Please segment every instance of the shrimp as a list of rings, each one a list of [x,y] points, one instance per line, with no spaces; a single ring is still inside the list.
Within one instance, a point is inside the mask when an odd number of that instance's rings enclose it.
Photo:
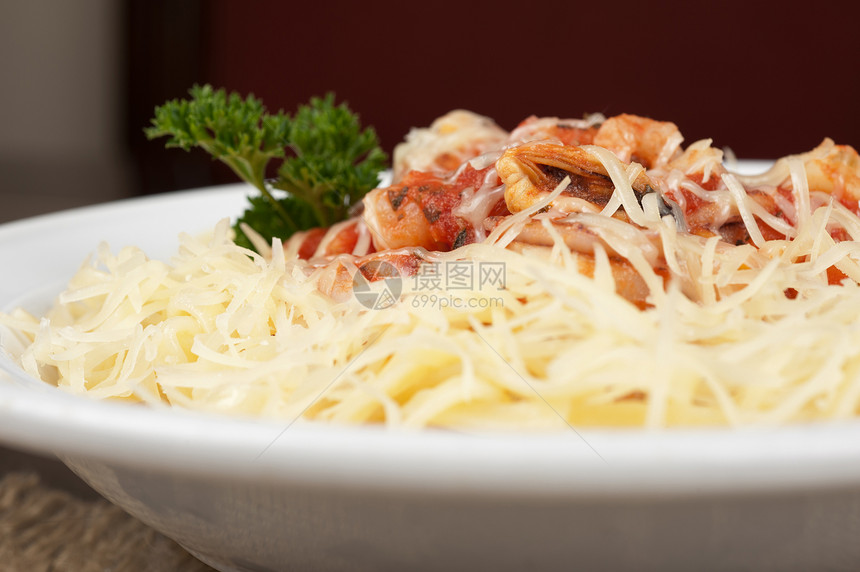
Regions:
[[[393,182],[400,182],[409,171],[415,170],[424,172],[447,173],[454,171],[465,161],[487,152],[499,149],[507,142],[508,133],[489,118],[464,110],[455,110],[436,119],[429,128],[414,129],[407,135],[406,140],[395,147],[393,163]]]
[[[854,148],[848,145],[836,145],[833,140],[827,138],[814,149],[805,153],[787,156],[777,160],[768,171],[757,175],[737,175],[738,179],[747,187],[774,186],[785,186],[790,180],[790,162],[799,160],[805,168],[809,190],[813,192],[821,192],[831,195],[840,200],[848,206],[860,200],[860,156]]]
[[[814,149],[808,152],[779,159],[770,170],[760,175],[743,177],[739,177],[747,186],[773,185],[783,188],[792,188],[790,163],[798,161],[802,163],[806,174],[808,188],[810,193],[822,193],[832,196],[854,212],[860,214],[858,203],[860,199],[860,156],[853,147],[846,145],[837,145],[828,137]]]
[[[615,285],[618,294],[641,309],[647,308],[650,290],[645,281],[629,262],[618,256],[609,256],[610,268]],[[517,240],[509,245],[509,249],[531,257],[540,258],[549,258],[553,249],[549,246],[531,244],[524,241]],[[572,254],[578,273],[593,279],[595,271],[595,260],[594,255],[573,251]],[[655,268],[656,273],[665,280],[668,275],[668,270],[664,267]]]
[[[378,252],[362,257],[355,257],[348,255],[337,256],[330,260],[321,260],[306,267],[306,271],[312,274],[317,274],[317,287],[320,292],[339,302],[346,301],[354,295],[357,277],[359,273],[368,284],[391,278],[403,278],[415,275],[426,260],[426,250],[405,248],[392,251]]]
[[[509,142],[518,144],[531,141],[557,141],[565,145],[583,145],[592,144],[600,123],[605,119],[601,114],[593,114],[581,120],[531,116],[520,123],[511,133],[509,137]]]
[[[832,140],[826,139],[822,144],[808,154],[808,158],[805,162],[808,183],[811,191],[817,191],[824,192],[833,196],[857,212],[860,195],[860,156],[853,147],[846,145],[835,145]]]
[[[832,140],[827,139],[812,151],[780,158],[766,173],[754,175],[732,174],[742,186],[744,191],[757,205],[750,205],[755,209],[754,218],[764,239],[769,240],[790,237],[802,218],[801,209],[811,212],[834,198],[856,214],[860,214],[860,157],[852,147],[834,144]],[[717,235],[730,244],[751,244],[751,237],[722,178],[729,172],[721,163],[722,152],[710,146],[709,139],[695,143],[667,164],[666,168],[649,171],[649,176],[666,189],[666,195],[679,204],[684,213],[689,232],[707,237]],[[837,224],[831,228],[831,236],[838,241],[848,237]]]
[[[474,221],[465,216],[460,216],[460,207],[466,199],[470,204],[482,198],[488,203],[486,209],[491,214],[507,214],[503,198],[492,193],[492,188],[501,185],[497,177],[490,171],[491,167],[476,169],[467,163],[456,173],[449,177],[415,171],[410,172],[402,181],[386,188],[375,189],[365,196],[363,217],[372,234],[376,251],[409,247],[419,247],[435,251],[449,251],[476,241],[483,234],[477,228],[483,221]]]
[[[626,114],[622,114],[610,118],[603,122],[594,137],[593,143],[614,152],[624,163],[637,162],[649,169],[663,165],[679,154],[683,137],[674,123],[656,121],[648,118]]]
[[[362,256],[375,252],[369,230],[363,219],[359,217],[354,217],[327,228],[320,227],[294,233],[284,244],[285,258],[290,259],[297,258],[306,260],[343,254],[351,254],[357,256]]]
[[[701,185],[713,187],[720,181],[721,175],[727,171],[723,165],[724,153],[721,149],[712,146],[712,139],[702,139],[690,145],[681,153],[669,161],[666,166],[668,171],[679,170],[686,176]]]

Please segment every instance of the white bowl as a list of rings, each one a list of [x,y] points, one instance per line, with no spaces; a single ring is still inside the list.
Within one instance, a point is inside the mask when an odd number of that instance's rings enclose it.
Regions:
[[[9,446],[57,455],[100,493],[220,570],[520,570],[524,569],[687,570],[761,570],[860,569],[860,422],[738,430],[563,430],[553,435],[466,434],[440,431],[394,432],[375,427],[350,427],[226,418],[183,411],[101,402],[70,395],[28,377],[0,351],[0,441]],[[107,240],[115,248],[135,243],[157,258],[172,254],[179,231],[202,231],[243,209],[246,187],[230,186],[119,202],[0,225],[0,308],[44,305],[100,241]]]

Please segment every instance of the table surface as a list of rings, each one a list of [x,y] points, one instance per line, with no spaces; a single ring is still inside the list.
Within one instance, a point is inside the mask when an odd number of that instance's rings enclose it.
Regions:
[[[212,572],[211,568],[189,555],[177,544],[107,502],[58,460],[0,447],[0,557],[4,570],[75,570],[79,572],[110,570],[117,572],[137,572],[141,570],[174,570],[178,572]]]

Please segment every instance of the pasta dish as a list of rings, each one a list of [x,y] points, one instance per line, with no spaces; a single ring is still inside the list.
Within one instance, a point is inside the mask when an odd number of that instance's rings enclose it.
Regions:
[[[487,117],[455,110],[425,128],[413,129],[395,151],[390,183],[369,192],[346,220],[269,241],[248,225],[242,226],[256,250],[239,246],[227,219],[203,235],[182,235],[174,258],[157,261],[131,245],[114,252],[106,243],[83,265],[43,318],[18,309],[0,318],[20,347],[16,357],[25,371],[65,390],[94,397],[246,416],[411,427],[556,430],[574,426],[672,426],[772,424],[857,416],[860,408],[860,158],[854,149],[826,139],[812,151],[779,159],[764,174],[740,175],[708,139],[686,144],[675,124],[629,115],[572,119],[529,117],[509,133]]]

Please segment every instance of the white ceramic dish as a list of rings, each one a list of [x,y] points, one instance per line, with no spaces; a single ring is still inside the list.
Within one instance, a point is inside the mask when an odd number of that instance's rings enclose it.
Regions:
[[[860,569],[860,422],[767,429],[672,431],[574,431],[566,427],[555,435],[473,435],[434,431],[395,434],[378,428],[266,422],[99,402],[72,396],[28,378],[0,351],[0,442],[18,448],[57,455],[102,494],[221,570],[444,570],[599,569],[613,570]],[[169,257],[180,231],[200,232],[243,209],[245,187],[231,186],[130,200],[0,225],[0,308],[44,304],[102,239],[116,248],[132,243],[156,257]]]

